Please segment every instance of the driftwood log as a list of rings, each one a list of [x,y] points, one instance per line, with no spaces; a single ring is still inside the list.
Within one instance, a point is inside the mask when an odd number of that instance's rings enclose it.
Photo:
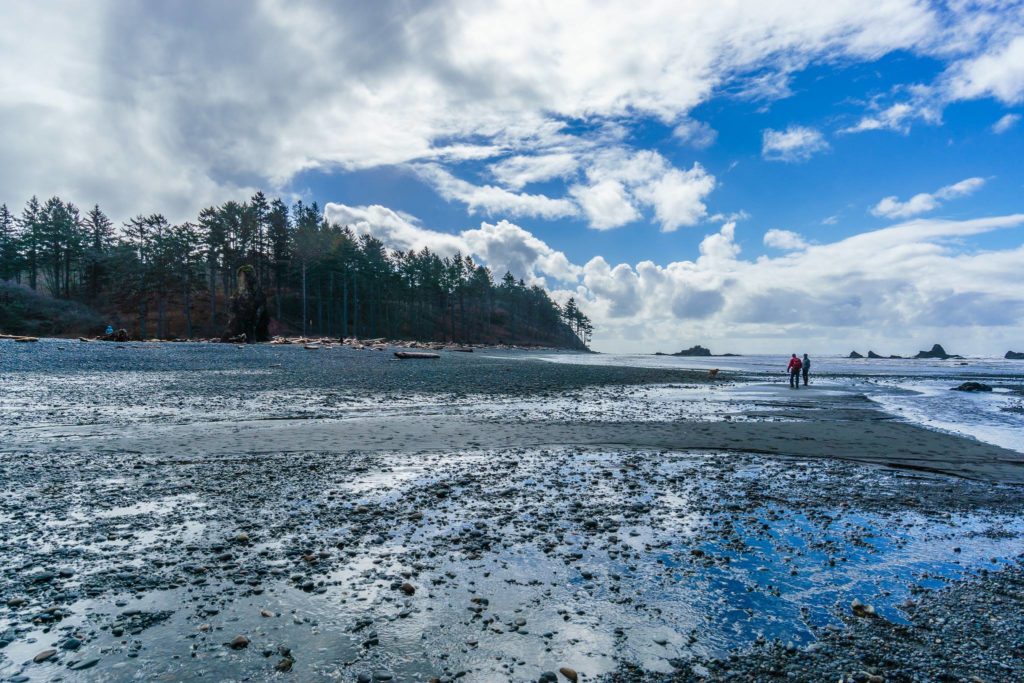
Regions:
[[[393,354],[400,359],[439,359],[440,355],[436,353],[417,352],[397,351]]]

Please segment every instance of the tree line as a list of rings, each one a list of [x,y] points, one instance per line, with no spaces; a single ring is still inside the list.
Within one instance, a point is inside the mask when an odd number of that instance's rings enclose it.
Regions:
[[[140,338],[194,337],[199,334],[219,335],[228,318],[227,301],[236,286],[239,266],[250,265],[268,297],[276,331],[340,337],[415,339],[470,343],[483,342],[539,343],[580,348],[590,342],[594,326],[572,298],[562,308],[538,285],[529,286],[509,273],[496,283],[490,270],[466,255],[441,256],[425,248],[419,251],[390,251],[380,240],[327,221],[317,204],[298,201],[290,206],[259,191],[246,202],[231,201],[201,210],[195,220],[172,225],[162,214],[139,214],[117,228],[97,205],[84,214],[74,205],[55,196],[43,202],[31,197],[17,217],[0,204],[0,280],[18,283],[58,298],[78,301],[106,312]]]

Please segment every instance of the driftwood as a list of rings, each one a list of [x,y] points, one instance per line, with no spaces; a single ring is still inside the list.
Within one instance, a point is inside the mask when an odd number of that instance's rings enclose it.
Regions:
[[[400,359],[439,359],[440,355],[436,353],[415,352],[401,351],[395,351],[394,356]]]
[[[0,334],[0,339],[4,339],[11,340],[17,342],[37,342],[38,338],[36,337],[17,335]]]
[[[471,353],[475,350],[471,347],[445,347],[445,350],[448,351],[460,352]]]

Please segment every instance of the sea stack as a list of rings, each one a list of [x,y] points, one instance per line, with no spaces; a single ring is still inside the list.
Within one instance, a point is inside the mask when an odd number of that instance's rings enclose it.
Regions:
[[[940,344],[934,344],[930,351],[919,351],[917,355],[913,357],[916,359],[939,359],[962,358],[962,356],[950,354],[949,355]]]
[[[1024,352],[1007,351],[1004,358],[1010,360],[1024,360]]]
[[[230,304],[230,318],[228,326],[221,341],[230,341],[238,339],[244,335],[244,340],[249,343],[270,341],[269,326],[270,319],[266,296],[255,277],[255,271],[252,266],[244,265],[238,269],[238,283],[237,290],[232,296]]]
[[[863,359],[864,357],[863,355],[856,351],[851,351],[848,357],[848,358],[853,359]]]

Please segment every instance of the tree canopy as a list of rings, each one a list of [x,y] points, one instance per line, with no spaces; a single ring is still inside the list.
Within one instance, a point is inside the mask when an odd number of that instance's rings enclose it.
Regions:
[[[83,216],[78,207],[55,196],[43,202],[31,197],[18,217],[0,205],[0,278],[98,308],[138,337],[192,337],[199,332],[217,336],[227,319],[226,299],[235,288],[238,268],[248,264],[270,299],[275,331],[343,337],[414,339],[439,341],[538,344],[580,348],[589,342],[594,327],[572,298],[561,308],[544,289],[507,273],[496,283],[490,270],[463,253],[442,256],[425,248],[419,251],[390,251],[379,239],[327,221],[317,204],[298,201],[289,206],[258,191],[248,202],[230,201],[201,210],[195,220],[173,225],[161,214],[139,214],[116,229],[97,204]]]

